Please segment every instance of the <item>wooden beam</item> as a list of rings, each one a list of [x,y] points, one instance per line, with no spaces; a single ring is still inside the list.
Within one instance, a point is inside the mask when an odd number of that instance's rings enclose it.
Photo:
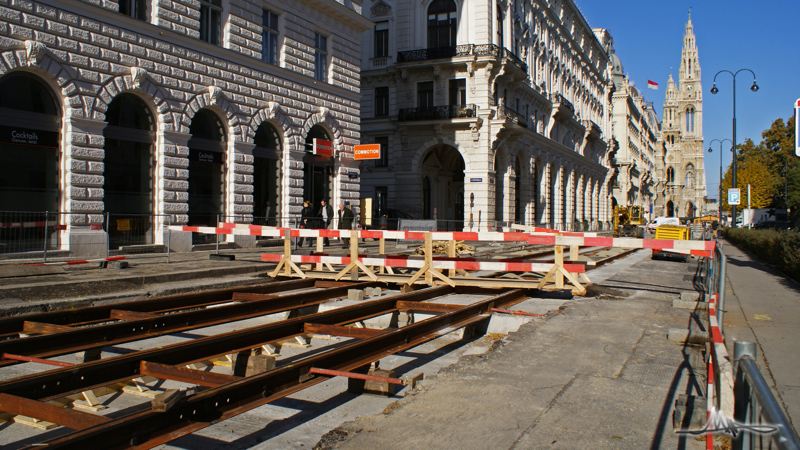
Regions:
[[[58,424],[76,430],[81,430],[110,422],[109,418],[73,409],[66,408],[48,403],[3,393],[0,393],[0,410],[16,415],[21,415]]]
[[[37,322],[27,321],[23,321],[23,333],[49,334],[75,330],[74,327]]]
[[[304,333],[308,334],[312,333],[317,334],[365,339],[387,332],[387,330],[379,329],[359,328],[334,325],[326,325],[322,324],[306,323],[304,326]]]
[[[110,318],[113,319],[128,321],[132,321],[145,319],[149,319],[160,316],[154,313],[148,312],[129,311],[123,310],[118,310],[112,309],[110,312]]]
[[[237,381],[241,379],[241,377],[224,374],[203,371],[145,361],[140,361],[140,375],[144,376],[147,375],[162,379],[167,379],[209,387],[215,387]]]

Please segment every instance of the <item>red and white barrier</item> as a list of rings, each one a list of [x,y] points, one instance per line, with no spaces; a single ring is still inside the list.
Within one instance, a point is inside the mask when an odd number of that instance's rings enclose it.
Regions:
[[[709,360],[709,383],[719,378],[719,382],[714,385],[714,391],[709,391],[708,399],[710,403],[715,397],[719,399],[719,411],[726,417],[733,417],[734,410],[733,385],[734,381],[731,360],[729,357],[723,336],[720,330],[716,315],[717,305],[719,294],[715,292],[709,300],[709,321],[712,343],[712,356]]]
[[[0,222],[0,228],[24,228],[43,227],[49,224],[45,221],[30,221],[28,222]],[[54,225],[54,222],[51,222],[50,225]]]
[[[24,265],[28,266],[54,265],[75,265],[91,263],[97,262],[112,261],[124,260],[126,258],[123,256],[115,256],[117,257],[112,257],[96,259],[86,260],[61,261],[57,262],[37,263],[28,263]]]
[[[431,267],[438,270],[477,270],[519,272],[547,272],[553,267],[554,263],[536,262],[526,262],[522,260],[482,261],[472,258],[432,257]],[[425,259],[421,257],[413,257],[402,255],[371,256],[359,255],[358,259],[363,265],[405,268],[422,268],[425,264]],[[293,263],[322,263],[336,265],[347,265],[351,263],[351,256],[335,256],[324,254],[298,255],[294,254],[290,256]],[[585,273],[587,264],[581,263],[565,262],[563,265],[566,271],[573,273]],[[262,254],[262,261],[269,262],[280,262],[284,256],[283,254]]]
[[[424,240],[425,234],[430,233],[433,240],[479,241],[496,242],[502,241],[509,242],[527,242],[529,233],[523,232],[470,232],[406,231],[360,230],[310,229],[285,228],[281,227],[270,227],[255,225],[222,223],[220,227],[180,226],[170,226],[171,231],[179,231],[196,232],[206,234],[259,236],[274,237],[283,237],[286,231],[290,232],[290,237],[317,238],[350,238],[352,231],[356,231],[360,239],[375,239]]]
[[[531,233],[527,243],[540,245],[581,246],[590,246],[624,248],[646,248],[713,258],[714,249],[716,245],[715,241],[680,240],[625,238],[597,237],[580,237],[560,235],[555,236],[536,234]]]

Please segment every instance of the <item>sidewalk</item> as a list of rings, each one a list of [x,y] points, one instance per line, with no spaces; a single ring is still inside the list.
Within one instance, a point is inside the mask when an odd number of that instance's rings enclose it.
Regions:
[[[800,413],[800,360],[797,356],[800,343],[800,286],[726,241],[723,250],[727,258],[727,271],[724,325],[724,333],[729,354],[733,356],[733,342],[738,341],[750,341],[757,343],[758,353],[757,363],[762,373],[789,417],[795,430],[799,429]]]
[[[507,343],[484,355],[462,358],[459,363],[424,381],[422,391],[406,397],[380,415],[366,416],[342,425],[314,448],[359,449],[399,449],[414,448],[437,449],[567,449],[590,448],[638,449],[705,449],[705,442],[673,433],[672,413],[678,395],[705,396],[705,365],[700,351],[695,348],[678,345],[666,340],[669,328],[686,328],[690,322],[690,311],[671,307],[681,291],[691,291],[696,259],[688,264],[665,260],[650,260],[650,251],[642,250],[609,266],[591,272],[591,278],[607,292],[599,298],[573,298],[558,314],[530,322],[503,340]]]

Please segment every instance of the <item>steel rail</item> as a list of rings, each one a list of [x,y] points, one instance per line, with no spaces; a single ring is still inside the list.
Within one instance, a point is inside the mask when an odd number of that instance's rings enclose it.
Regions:
[[[296,361],[292,364],[200,392],[187,397],[165,412],[155,412],[151,410],[138,411],[105,423],[83,429],[30,447],[38,449],[45,445],[49,448],[67,449],[102,448],[150,448],[173,440],[323,381],[329,377],[310,375],[311,367],[348,371],[353,370],[392,354],[413,347],[451,331],[487,318],[488,308],[511,306],[525,298],[525,290],[513,290],[497,296],[391,331]]]
[[[143,350],[100,360],[83,363],[71,367],[46,371],[0,382],[0,392],[30,399],[48,400],[117,383],[128,381],[139,376],[140,362],[145,361],[170,365],[189,364],[248,349],[256,348],[266,343],[275,342],[305,334],[304,327],[306,323],[329,325],[343,323],[351,323],[372,315],[385,314],[395,310],[397,302],[405,300],[420,301],[455,292],[454,288],[443,286],[423,289],[391,297],[382,298],[336,309],[221,334],[204,337],[161,347]]]
[[[362,288],[375,285],[372,281],[354,284],[344,284],[326,289],[302,292],[266,299],[227,304],[210,309],[199,309],[138,319],[110,323],[103,325],[80,328],[0,342],[0,354],[5,353],[35,357],[50,357],[118,344],[135,340],[188,330],[280,312],[321,303],[347,294],[347,289]],[[0,367],[19,363],[19,360],[0,360]]]
[[[0,318],[0,329],[3,333],[12,332],[24,332],[24,322],[28,321],[58,325],[79,325],[111,320],[110,310],[121,310],[143,312],[190,308],[229,301],[234,292],[247,292],[268,294],[278,292],[315,287],[315,283],[311,280],[296,279],[298,280],[280,281],[256,285],[161,297],[152,299],[145,299],[73,309],[69,309]]]

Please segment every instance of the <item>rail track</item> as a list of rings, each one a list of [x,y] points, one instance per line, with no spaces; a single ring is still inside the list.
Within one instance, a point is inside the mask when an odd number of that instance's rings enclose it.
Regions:
[[[3,319],[6,340],[2,342],[4,366],[23,363],[16,356],[25,356],[34,361],[26,363],[44,368],[56,362],[60,367],[0,381],[0,410],[13,415],[59,424],[76,431],[29,447],[70,448],[151,448],[333,377],[320,373],[365,372],[371,363],[456,330],[486,322],[493,308],[507,308],[529,297],[525,291],[439,286],[365,301],[325,311],[308,313],[316,305],[342,297],[350,289],[374,288],[375,283],[335,283],[293,279],[260,286],[219,291]],[[265,324],[75,364],[45,358],[115,345],[253,317],[254,315],[293,311],[298,316]],[[166,403],[141,401],[113,419],[73,407],[76,399],[106,394],[128,384],[150,385],[168,381],[178,386]],[[310,334],[339,336],[344,340],[308,354],[275,362],[275,369],[250,370],[257,361],[270,357],[261,354],[261,348]],[[432,316],[414,323],[399,324],[394,315],[421,311]],[[459,293],[482,298],[465,305],[440,303]],[[357,325],[381,317],[388,318],[389,326],[378,328],[362,328]],[[231,356],[231,370],[212,362]],[[22,337],[13,338],[10,330],[13,326]],[[245,312],[249,306],[259,310]]]
[[[29,374],[0,381],[0,411],[5,411],[5,418],[60,425],[75,431],[28,447],[69,448],[151,448],[319,383],[335,376],[357,377],[369,371],[370,364],[461,328],[485,324],[490,315],[529,298],[528,290],[435,286],[320,311],[320,305],[333,303],[347,296],[349,290],[388,287],[378,282],[341,282],[307,279],[280,279],[267,284],[0,319],[0,379],[4,378],[3,371],[22,363]],[[113,418],[78,408],[99,404],[97,398],[131,385],[141,390],[163,385],[173,387],[154,401],[139,400]],[[341,341],[331,341],[320,349],[277,360],[264,352],[293,339],[334,335]],[[175,336],[219,325],[242,323],[269,315],[274,321],[159,346],[153,338]],[[582,250],[581,257],[603,257],[593,263],[597,266],[635,251],[595,247]],[[514,258],[548,260],[553,251],[531,252],[520,257],[518,250]],[[101,359],[102,351],[133,344],[139,349],[127,349],[122,354]],[[448,298],[460,295],[476,296],[480,299],[465,305],[448,303]],[[398,320],[400,316],[423,312],[431,317],[415,322]],[[389,383],[406,383],[407,379],[377,378]]]

